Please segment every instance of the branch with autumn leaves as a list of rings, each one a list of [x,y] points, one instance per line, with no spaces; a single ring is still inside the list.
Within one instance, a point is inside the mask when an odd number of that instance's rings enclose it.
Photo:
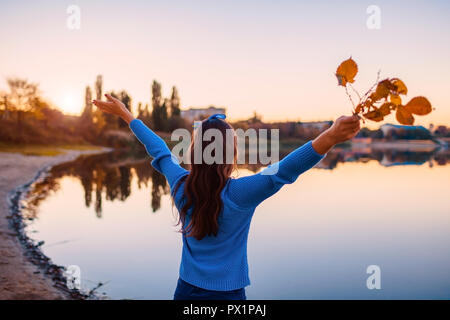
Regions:
[[[412,125],[414,122],[414,115],[425,115],[430,113],[433,108],[427,98],[420,96],[412,98],[407,104],[403,105],[401,95],[406,95],[408,90],[404,82],[397,78],[389,78],[376,82],[364,95],[360,95],[353,87],[354,79],[358,71],[358,67],[355,61],[351,57],[341,63],[337,69],[336,76],[338,80],[338,84],[344,87],[348,96],[354,107],[353,114],[361,115],[366,119],[378,122],[395,110],[397,120],[400,124],[407,125]],[[359,101],[356,107],[352,97],[348,90],[348,86],[357,94]]]

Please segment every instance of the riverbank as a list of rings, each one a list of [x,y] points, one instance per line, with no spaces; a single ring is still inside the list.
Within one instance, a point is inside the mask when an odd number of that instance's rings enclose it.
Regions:
[[[107,151],[103,147],[89,150],[69,150],[65,149],[63,153],[51,156],[28,156],[18,153],[8,153],[0,152],[0,272],[0,299],[72,299],[71,295],[62,287],[57,287],[55,281],[46,274],[48,270],[31,262],[33,248],[25,248],[23,236],[22,238],[19,230],[15,230],[10,227],[12,219],[16,219],[11,211],[13,197],[24,191],[24,187],[37,178],[37,173],[43,173],[54,165],[73,160],[84,154],[92,154]]]

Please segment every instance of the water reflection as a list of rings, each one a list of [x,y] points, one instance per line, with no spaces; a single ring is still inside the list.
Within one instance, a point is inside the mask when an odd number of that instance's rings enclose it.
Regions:
[[[102,217],[102,208],[103,198],[107,201],[125,201],[130,195],[132,191],[131,186],[132,172],[133,170],[137,178],[137,185],[139,189],[148,187],[150,181],[152,181],[150,198],[151,200],[150,205],[153,212],[156,212],[161,206],[161,196],[167,194],[169,190],[165,177],[153,169],[148,158],[137,158],[123,152],[114,152],[110,153],[85,157],[81,157],[74,161],[58,165],[52,168],[49,176],[34,185],[30,202],[31,206],[37,207],[40,201],[44,200],[50,192],[59,190],[59,179],[65,176],[73,177],[79,180],[84,190],[84,202],[87,208],[93,206],[98,219]]]
[[[252,284],[247,290],[250,299],[392,298],[448,298],[450,273],[449,239],[450,231],[448,188],[450,167],[444,167],[450,160],[448,151],[401,152],[393,150],[380,151],[336,148],[312,171],[303,175],[297,183],[287,186],[278,194],[264,202],[258,209],[253,220],[248,245]],[[165,178],[151,167],[149,158],[120,152],[86,157],[54,167],[46,178],[34,185],[30,197],[29,218],[35,219],[26,230],[37,241],[43,241],[42,250],[56,263],[64,266],[75,264],[81,266],[83,284],[91,288],[100,281],[109,283],[104,289],[111,298],[129,298],[170,299],[176,284],[181,248],[180,235],[176,231],[169,190]],[[365,288],[366,267],[371,264],[380,264],[383,274],[383,290],[378,293]],[[248,175],[261,169],[257,166],[239,168],[238,175]],[[281,270],[276,276],[272,270]]]
[[[38,207],[40,202],[46,198],[50,193],[59,190],[58,180],[64,176],[68,176],[79,179],[84,190],[84,203],[89,209],[92,205],[98,218],[102,217],[102,206],[103,198],[107,201],[125,201],[132,193],[131,186],[132,170],[136,176],[138,189],[147,188],[151,180],[150,207],[152,212],[158,211],[161,207],[161,197],[170,193],[169,187],[164,176],[155,170],[150,164],[149,158],[141,154],[137,156],[126,152],[111,152],[111,153],[82,157],[74,161],[55,166],[51,169],[50,174],[42,181],[35,184],[32,191],[29,203],[30,209]],[[390,150],[376,151],[361,149],[355,149],[335,148],[316,166],[320,169],[334,170],[340,163],[349,162],[356,162],[365,163],[371,160],[377,160],[382,166],[411,165],[422,165],[426,163],[431,167],[435,165],[443,166],[450,162],[450,152],[447,148],[435,151],[418,152]],[[249,171],[255,173],[261,169],[261,164],[239,166],[238,170],[244,168]],[[27,217],[32,219],[36,217],[36,210],[29,210]],[[288,150],[281,155],[286,156]]]
[[[436,164],[439,165],[446,165],[450,160],[450,151],[447,149],[443,149],[432,151],[401,151],[393,149],[383,150],[372,150],[368,148],[354,149],[335,148],[333,151],[328,154],[326,158],[322,160],[318,167],[325,169],[334,169],[339,163],[348,162],[367,162],[371,160],[377,160],[382,166],[409,165],[421,165],[428,162],[431,167]]]

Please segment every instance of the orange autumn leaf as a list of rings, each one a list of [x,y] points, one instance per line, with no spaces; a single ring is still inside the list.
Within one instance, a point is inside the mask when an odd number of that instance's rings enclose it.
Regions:
[[[356,75],[358,71],[358,67],[355,61],[351,58],[349,58],[343,62],[339,65],[336,72],[336,76],[338,80],[338,84],[342,86],[346,86],[348,82],[352,83],[354,82],[354,78]]]
[[[420,96],[419,97],[415,97],[410,100],[405,106],[406,109],[411,113],[418,115],[425,115],[431,112],[432,111],[432,107],[430,102],[429,102],[427,98]]]
[[[370,120],[378,122],[383,120],[384,118],[384,117],[379,109],[375,109],[375,110],[368,112],[362,115],[366,118]]]
[[[380,81],[377,86],[375,92],[370,95],[372,96],[370,96],[373,101],[376,101],[387,98],[391,90],[392,86],[392,85],[389,80],[385,79],[387,80]]]
[[[396,94],[390,94],[390,102],[395,105],[398,106],[402,104],[402,101],[400,96]]]
[[[407,89],[407,88],[403,81],[397,78],[393,78],[395,79],[392,79],[392,84],[396,87],[396,91],[399,95],[400,94],[406,95],[408,90]]]
[[[381,114],[384,116],[389,115],[391,111],[391,107],[393,104],[389,102],[387,102],[382,105],[381,105],[379,109]]]
[[[404,107],[406,106],[398,106],[397,109],[396,114],[396,118],[399,123],[405,125],[412,125],[414,122],[414,118],[411,112]]]

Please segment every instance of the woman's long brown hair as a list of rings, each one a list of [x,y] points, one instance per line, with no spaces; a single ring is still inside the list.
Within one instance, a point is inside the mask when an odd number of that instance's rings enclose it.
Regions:
[[[219,228],[218,218],[223,208],[223,202],[221,197],[221,193],[235,167],[237,153],[236,140],[232,126],[220,119],[208,119],[201,122],[201,126],[194,130],[192,137],[190,148],[190,173],[178,183],[173,194],[175,195],[182,182],[185,181],[183,205],[179,213],[179,217],[178,224],[181,224],[181,232],[200,240],[206,236],[217,235]],[[212,128],[217,129],[221,132],[223,140],[222,146],[223,163],[218,163],[206,164],[202,155],[202,163],[195,163],[195,159],[194,145],[199,134],[203,137],[205,132]],[[227,148],[233,147],[233,156],[232,163],[226,163]],[[206,141],[202,138],[201,145],[201,154],[203,154],[205,147],[212,143],[217,143],[217,141]],[[185,226],[186,216],[190,208],[192,208],[191,217],[189,224]],[[227,135],[227,129],[233,132],[233,136]]]

